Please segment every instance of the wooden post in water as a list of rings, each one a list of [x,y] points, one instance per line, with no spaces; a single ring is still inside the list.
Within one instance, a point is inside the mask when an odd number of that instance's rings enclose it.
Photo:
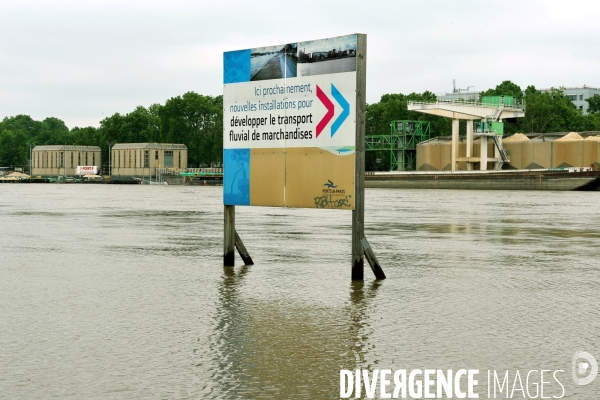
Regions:
[[[356,126],[355,153],[355,208],[352,212],[352,265],[351,280],[364,280],[364,256],[367,252],[367,258],[375,275],[376,279],[385,279],[386,277],[377,261],[373,252],[365,238],[364,229],[364,206],[365,150],[366,96],[366,66],[367,38],[365,34],[357,34],[356,65],[356,105],[355,122]],[[362,244],[363,239],[367,246]]]
[[[254,265],[253,261],[247,250],[244,245],[240,237],[237,232],[237,231],[234,230],[235,234],[235,246],[238,252],[244,263],[244,265]]]
[[[367,259],[376,278],[377,279],[386,279],[385,273],[383,271],[370,245],[365,236],[361,241],[364,250],[364,254]]]
[[[364,190],[365,152],[365,126],[366,104],[366,34],[357,34],[356,63],[356,103],[355,122],[356,126],[355,153],[355,200],[354,198],[355,208],[352,212],[352,267],[351,280],[364,280],[364,253],[361,240],[364,236]]]
[[[235,250],[237,250],[245,265],[254,265],[252,258],[246,249],[242,241],[235,228],[235,206],[231,205],[224,205],[224,267],[233,267],[235,263]]]
[[[235,243],[236,239],[235,224],[235,206],[231,205],[225,205],[224,208],[224,267],[233,267],[235,262]]]

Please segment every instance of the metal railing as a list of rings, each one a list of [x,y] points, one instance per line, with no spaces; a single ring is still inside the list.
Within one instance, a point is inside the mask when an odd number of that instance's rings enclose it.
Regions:
[[[421,105],[425,106],[432,105],[460,105],[480,107],[493,108],[498,108],[498,104],[493,104],[489,102],[483,102],[480,100],[476,100],[454,99],[452,100],[436,100],[435,102],[417,101],[408,101],[408,105]],[[501,103],[500,104],[504,109],[514,109],[525,110],[525,100],[519,101],[515,100],[507,104]]]
[[[189,168],[186,170],[187,172],[200,173],[223,173],[223,168],[210,168],[206,167],[208,168]]]

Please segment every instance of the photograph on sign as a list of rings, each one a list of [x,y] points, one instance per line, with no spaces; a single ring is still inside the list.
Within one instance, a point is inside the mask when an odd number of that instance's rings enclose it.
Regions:
[[[297,43],[283,45],[263,47],[259,48],[251,49],[250,74],[251,81],[287,78],[292,78],[297,76]]]
[[[298,44],[298,76],[306,76],[356,71],[356,35],[352,35],[335,38],[302,42]]]
[[[274,206],[341,209],[352,210],[354,206],[356,127],[356,34],[341,37],[274,46],[267,46],[224,53],[223,129],[224,167],[224,205]]]

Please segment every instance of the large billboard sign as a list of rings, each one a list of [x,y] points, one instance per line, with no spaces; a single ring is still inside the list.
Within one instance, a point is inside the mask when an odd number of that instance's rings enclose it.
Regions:
[[[224,205],[272,206],[341,209],[352,210],[355,206],[355,190],[357,50],[357,35],[349,35],[340,37],[234,51],[224,53],[223,133],[224,163]]]

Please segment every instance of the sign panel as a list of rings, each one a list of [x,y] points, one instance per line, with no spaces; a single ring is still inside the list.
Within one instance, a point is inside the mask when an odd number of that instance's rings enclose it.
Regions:
[[[224,205],[278,206],[343,209],[354,209],[354,191],[356,136],[355,126],[356,94],[356,61],[357,45],[356,34],[340,37],[228,52],[224,53],[224,86],[223,99],[224,107],[223,136],[224,158]]]
[[[98,170],[98,166],[77,166],[76,170],[76,174],[79,175],[97,175]]]

